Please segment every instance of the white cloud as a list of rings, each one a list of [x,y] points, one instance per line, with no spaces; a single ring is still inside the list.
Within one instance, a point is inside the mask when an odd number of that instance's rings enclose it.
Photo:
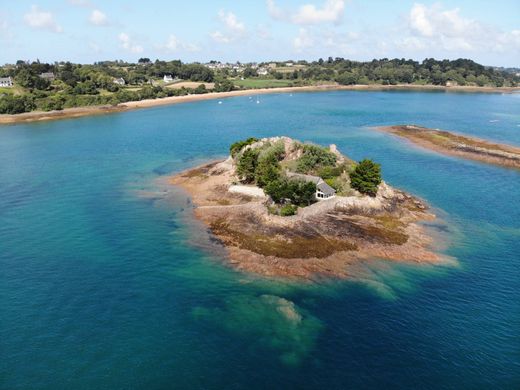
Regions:
[[[293,45],[295,49],[297,52],[301,52],[313,46],[314,44],[314,39],[311,35],[308,30],[304,28],[300,28],[298,36],[295,37],[293,41]]]
[[[280,8],[276,5],[274,0],[268,0],[266,1],[269,15],[273,18],[279,20],[284,19],[286,15],[284,10]]]
[[[93,4],[88,0],[68,0],[68,3],[75,6],[85,7],[89,7]]]
[[[241,33],[245,32],[245,27],[244,23],[239,21],[234,13],[230,12],[225,12],[224,10],[220,10],[218,14],[219,19],[220,19],[228,29],[232,31],[237,33]]]
[[[12,34],[7,21],[8,20],[2,19],[2,16],[0,16],[0,40],[8,40],[12,38]]]
[[[247,32],[245,24],[243,22],[239,21],[235,14],[231,12],[225,12],[224,10],[220,10],[217,15],[220,21],[224,28],[224,32],[217,30],[211,33],[210,36],[215,42],[220,43],[229,43],[245,37]]]
[[[142,46],[134,43],[131,39],[128,34],[127,34],[123,32],[119,34],[118,38],[121,44],[122,48],[129,51],[133,53],[142,53],[144,50]]]
[[[174,35],[170,34],[165,44],[156,46],[157,48],[167,52],[187,51],[192,52],[198,51],[201,49],[197,45],[190,43],[185,43],[181,41]]]
[[[397,47],[413,51],[434,50],[440,50],[461,53],[459,54],[492,51],[501,51],[507,46],[514,50],[519,48],[520,44],[516,41],[514,32],[504,33],[473,19],[467,18],[462,16],[459,8],[445,9],[438,3],[434,4],[429,7],[419,3],[415,3],[410,10],[408,17],[409,36],[397,41]]]
[[[210,35],[212,39],[216,42],[220,43],[224,43],[226,44],[231,42],[231,38],[225,35],[219,31],[215,31],[210,34]]]
[[[98,9],[94,9],[91,13],[89,18],[89,22],[94,25],[101,26],[107,25],[108,23],[108,19],[106,15]]]
[[[415,31],[424,36],[431,37],[434,32],[434,28],[431,23],[427,15],[427,9],[425,5],[419,4],[414,4],[410,12],[409,19],[410,27]]]
[[[89,42],[88,46],[94,53],[98,53],[101,52],[101,49],[99,45],[94,42]]]
[[[338,23],[341,21],[344,11],[344,0],[327,0],[322,8],[317,8],[314,4],[309,4],[301,6],[297,13],[291,19],[297,24],[314,24],[327,22]]]
[[[266,0],[268,12],[272,18],[279,20],[284,20],[295,24],[304,25],[308,25],[326,23],[331,23],[338,24],[342,21],[345,5],[345,0],[326,0],[321,7],[317,6],[314,4],[306,4],[301,6],[295,10],[289,10],[283,9],[277,6],[274,0]]]
[[[24,20],[26,24],[33,28],[39,29],[43,29],[51,31],[51,32],[60,33],[63,31],[62,27],[57,24],[52,13],[50,12],[41,10],[38,6],[32,4],[31,11],[24,15]]]

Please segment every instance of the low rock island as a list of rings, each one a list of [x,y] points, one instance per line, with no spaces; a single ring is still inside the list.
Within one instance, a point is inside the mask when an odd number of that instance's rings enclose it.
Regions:
[[[269,276],[295,277],[309,279],[322,276],[349,278],[351,266],[364,259],[385,259],[399,261],[435,263],[442,261],[444,257],[431,250],[432,239],[422,222],[436,219],[422,201],[381,181],[379,165],[367,160],[356,163],[341,154],[334,145],[326,148],[311,144],[304,144],[287,137],[258,139],[253,138],[232,144],[230,157],[224,161],[213,162],[178,174],[170,179],[170,183],[181,187],[191,196],[196,217],[208,226],[212,235],[227,249],[229,262],[237,269]]]
[[[399,136],[407,139],[415,144],[440,153],[469,159],[510,168],[520,169],[520,147],[495,143],[474,137],[470,137],[438,129],[432,129],[414,125],[394,125],[375,128],[378,130]]]

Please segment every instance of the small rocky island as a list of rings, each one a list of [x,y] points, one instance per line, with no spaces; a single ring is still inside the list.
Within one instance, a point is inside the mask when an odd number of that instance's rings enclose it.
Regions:
[[[297,277],[309,279],[321,276],[349,277],[351,266],[364,259],[385,259],[397,261],[434,263],[442,260],[442,256],[432,251],[432,239],[421,222],[436,219],[422,201],[402,191],[393,188],[381,180],[380,166],[367,159],[356,163],[341,154],[333,144],[328,148],[312,144],[302,143],[287,137],[275,137],[260,139],[252,138],[232,144],[229,157],[224,161],[213,162],[178,174],[170,179],[172,184],[182,187],[191,197],[196,217],[207,225],[213,237],[226,248],[229,261],[237,269],[269,276]]]
[[[444,154],[478,161],[510,168],[520,169],[520,147],[495,143],[474,137],[470,137],[438,129],[432,129],[414,125],[397,125],[380,127],[375,129],[405,138],[417,145]]]

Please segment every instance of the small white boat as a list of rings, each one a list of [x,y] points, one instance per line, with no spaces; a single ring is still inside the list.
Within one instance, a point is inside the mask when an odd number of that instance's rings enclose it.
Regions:
[[[258,97],[257,95],[256,103],[259,104],[260,102],[259,98]]]
[[[218,101],[218,104],[222,104],[222,101]]]

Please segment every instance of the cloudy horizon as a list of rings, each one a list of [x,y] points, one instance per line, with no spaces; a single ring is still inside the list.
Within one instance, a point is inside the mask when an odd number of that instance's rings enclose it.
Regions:
[[[460,0],[447,2],[423,1],[400,1],[397,5],[380,0],[365,2],[358,0],[262,0],[238,3],[230,0],[200,1],[190,6],[155,0],[144,3],[132,1],[113,1],[109,4],[98,0],[35,0],[11,3],[0,16],[0,43],[3,48],[0,58],[0,63],[13,63],[18,60],[65,61],[84,63],[120,59],[134,62],[141,57],[206,62],[212,60],[243,62],[298,59],[314,60],[331,56],[363,61],[375,58],[409,58],[420,61],[426,58],[447,59],[468,58],[485,65],[512,67],[520,67],[520,5],[514,1],[505,0],[490,9],[488,2]]]

